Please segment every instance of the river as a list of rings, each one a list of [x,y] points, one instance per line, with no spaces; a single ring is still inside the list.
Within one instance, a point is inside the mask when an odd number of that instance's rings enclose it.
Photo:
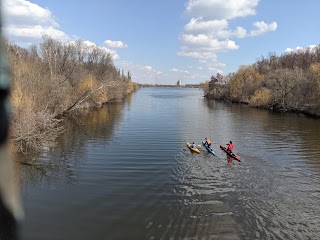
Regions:
[[[237,104],[225,103],[204,99],[202,90],[183,88],[143,88],[127,97],[123,102],[110,103],[95,111],[78,115],[75,120],[65,120],[66,131],[59,138],[55,147],[33,157],[36,166],[22,166],[20,170],[22,182],[22,199],[26,217],[20,228],[21,239],[40,240],[61,239],[130,239],[134,240],[153,239],[319,239],[320,232],[320,120],[294,114],[281,114]],[[210,155],[202,146],[200,154],[192,153],[186,146],[186,142],[200,143],[206,136],[210,137],[216,156]],[[229,158],[219,147],[220,143],[224,145],[230,140],[234,143],[234,153],[240,156],[242,162],[228,162]]]

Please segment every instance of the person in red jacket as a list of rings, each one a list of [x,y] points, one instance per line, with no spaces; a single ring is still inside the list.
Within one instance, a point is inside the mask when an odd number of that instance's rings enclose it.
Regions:
[[[228,146],[227,151],[229,151],[231,153],[233,149],[234,145],[233,147],[233,144],[231,140],[228,144],[225,144]]]

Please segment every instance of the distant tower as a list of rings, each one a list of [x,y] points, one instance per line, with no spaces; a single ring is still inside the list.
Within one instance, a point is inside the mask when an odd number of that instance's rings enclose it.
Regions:
[[[182,81],[180,79],[177,83],[177,86],[182,86]]]

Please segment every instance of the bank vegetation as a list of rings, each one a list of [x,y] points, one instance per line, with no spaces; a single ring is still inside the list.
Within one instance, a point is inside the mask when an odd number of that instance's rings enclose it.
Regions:
[[[240,67],[237,72],[231,73],[226,76],[219,74],[211,77],[211,81],[202,84],[205,97],[209,98],[248,104],[252,106],[269,109],[277,111],[287,111],[300,113],[320,117],[320,45],[314,47],[305,48],[298,51],[294,51],[278,56],[271,54],[266,58],[263,57],[254,64]]]
[[[63,127],[61,123],[63,116],[75,113],[83,108],[98,107],[109,101],[122,98],[127,94],[137,89],[139,85],[131,81],[131,75],[129,71],[125,74],[123,70],[116,68],[111,55],[102,49],[95,46],[89,46],[80,40],[72,43],[68,42],[64,42],[45,36],[41,44],[32,46],[27,49],[18,46],[12,43],[6,42],[6,48],[10,66],[11,76],[11,105],[12,111],[11,118],[11,139],[15,147],[16,151],[21,152],[39,151],[45,147],[51,147],[57,136],[63,131]]]

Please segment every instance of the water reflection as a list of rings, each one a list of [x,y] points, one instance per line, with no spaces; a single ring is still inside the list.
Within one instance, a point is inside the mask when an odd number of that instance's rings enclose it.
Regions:
[[[20,170],[23,181],[26,185],[34,185],[38,182],[44,182],[48,183],[59,180],[67,183],[68,184],[74,184],[77,180],[77,171],[80,165],[83,164],[83,157],[85,153],[86,143],[88,140],[97,141],[102,140],[107,144],[110,140],[115,129],[121,118],[123,109],[125,104],[118,102],[112,102],[114,103],[109,103],[98,109],[84,111],[72,117],[65,118],[63,122],[66,131],[60,135],[55,146],[51,149],[46,149],[42,152],[38,154],[18,155],[17,158],[24,163],[20,166]],[[130,101],[130,94],[128,97]]]

